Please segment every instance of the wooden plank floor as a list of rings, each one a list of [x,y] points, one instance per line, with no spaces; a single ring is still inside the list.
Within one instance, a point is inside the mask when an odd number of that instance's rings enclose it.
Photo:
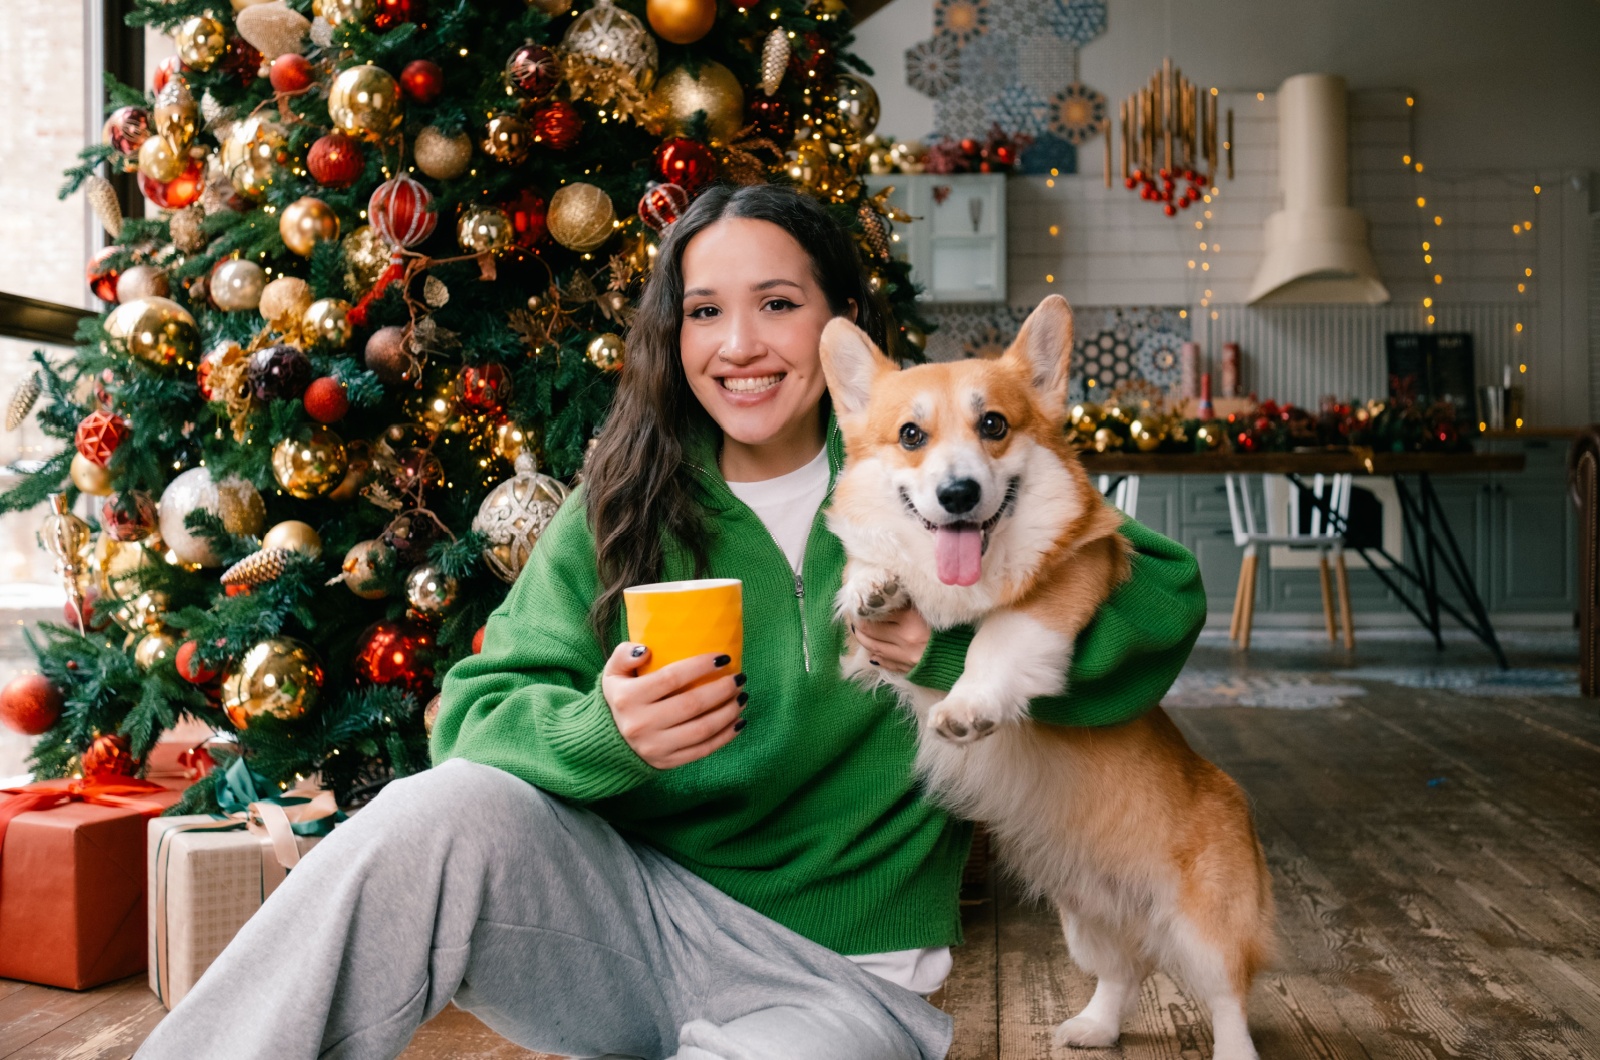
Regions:
[[[1468,695],[1454,689],[1402,687],[1343,674],[1338,681],[1365,686],[1366,694],[1320,709],[1224,707],[1172,711],[1195,745],[1239,780],[1252,797],[1277,889],[1283,941],[1280,962],[1258,982],[1250,1010],[1258,1048],[1268,1060],[1600,1058],[1600,709],[1594,702],[1554,695]],[[1019,903],[1011,888],[991,883],[986,899],[966,906],[966,944],[958,950],[947,1005],[958,1023],[950,1060],[1016,1060],[1095,1056],[1133,1060],[1202,1060],[1212,1054],[1205,1013],[1181,985],[1158,975],[1147,983],[1119,1048],[1099,1052],[1052,1048],[1051,1030],[1088,1000],[1093,982],[1071,966],[1053,913]],[[81,994],[0,981],[0,1060],[127,1058],[163,1014],[140,977]],[[451,1009],[421,1030],[405,1058],[538,1058],[490,1033],[466,1013]],[[1203,648],[1196,663],[1251,668]],[[1325,674],[1336,665],[1313,657],[1301,669]]]

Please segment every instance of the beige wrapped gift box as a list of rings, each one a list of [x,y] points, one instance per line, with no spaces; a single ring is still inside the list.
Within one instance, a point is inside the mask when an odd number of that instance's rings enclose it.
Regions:
[[[294,835],[290,819],[303,820],[334,814],[331,792],[325,798],[286,809],[273,803],[252,803],[248,820],[201,815],[153,818],[148,825],[149,976],[151,988],[169,1010],[181,1000],[242,927],[320,837]]]

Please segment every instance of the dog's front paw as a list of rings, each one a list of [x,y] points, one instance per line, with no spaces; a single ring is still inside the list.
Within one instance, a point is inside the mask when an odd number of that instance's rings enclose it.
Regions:
[[[856,571],[842,586],[840,600],[845,615],[871,620],[891,614],[908,606],[909,600],[897,577],[881,569]]]
[[[955,743],[962,744],[974,742],[993,733],[1003,719],[1000,711],[994,707],[953,693],[935,707],[928,715],[928,724],[940,737]]]
[[[1056,1046],[1087,1048],[1107,1048],[1116,1046],[1121,1032],[1118,1027],[1084,1015],[1078,1015],[1061,1023],[1054,1032],[1053,1039]]]

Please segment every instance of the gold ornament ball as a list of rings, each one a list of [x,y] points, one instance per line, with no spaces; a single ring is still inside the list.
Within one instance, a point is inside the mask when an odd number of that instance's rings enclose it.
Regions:
[[[1104,406],[1103,413],[1104,419],[1128,425],[1135,417],[1134,413],[1118,399],[1113,399]]]
[[[312,343],[339,349],[349,343],[353,333],[353,326],[347,318],[351,308],[349,303],[341,299],[325,298],[313,302],[306,310],[302,318],[303,335]]]
[[[446,575],[436,566],[428,563],[414,568],[407,578],[406,589],[408,602],[413,609],[423,615],[437,616],[449,609],[455,602],[459,592],[458,580]]]
[[[572,8],[572,0],[528,0],[529,6],[536,8],[552,18],[566,14]]]
[[[514,583],[538,539],[568,495],[567,487],[558,480],[536,471],[532,455],[525,450],[516,460],[514,475],[494,488],[484,500],[471,526],[472,530],[483,535],[487,542],[483,554],[486,565],[505,582]]]
[[[175,34],[176,51],[183,64],[198,70],[208,70],[226,53],[227,37],[223,25],[216,19],[206,15],[188,18],[181,23]]]
[[[186,154],[164,137],[157,135],[150,135],[139,148],[138,161],[139,172],[150,180],[162,183],[172,180],[182,172],[186,163]]]
[[[102,534],[95,543],[91,559],[97,589],[107,598],[130,598],[136,595],[145,576],[147,565],[153,568],[158,559],[147,540],[123,541]]]
[[[492,206],[479,206],[467,209],[461,216],[457,230],[458,243],[463,249],[473,253],[498,253],[510,248],[514,239],[514,228],[510,218],[503,210]]]
[[[348,467],[347,451],[341,438],[327,426],[302,425],[275,446],[271,458],[272,471],[279,485],[294,498],[305,500],[323,496],[340,484]]]
[[[355,595],[364,599],[378,599],[388,595],[383,580],[383,569],[393,563],[394,550],[377,540],[366,540],[356,544],[347,552],[342,564],[345,585]]]
[[[331,25],[340,25],[348,22],[358,24],[364,22],[373,14],[374,8],[373,0],[313,0],[313,13],[325,19]]]
[[[287,146],[287,135],[282,126],[259,116],[252,116],[234,123],[223,138],[219,155],[219,164],[228,181],[239,194],[258,200],[264,197],[271,183],[280,152]]]
[[[648,90],[655,76],[658,63],[658,51],[653,36],[636,17],[610,0],[601,0],[573,20],[562,39],[561,50],[566,54],[591,63],[614,68],[619,73],[631,76],[639,89]]]
[[[431,738],[432,734],[441,705],[442,696],[437,694],[429,700],[425,707],[422,716],[422,720],[425,736]]]
[[[157,630],[142,637],[135,648],[134,661],[141,670],[147,670],[173,657],[178,646],[177,638],[172,634],[163,630]]]
[[[263,268],[251,260],[231,259],[218,264],[212,272],[210,286],[210,298],[219,309],[226,311],[244,311],[258,309],[267,280]]]
[[[666,126],[662,135],[668,137],[688,135],[691,123],[698,111],[705,111],[707,129],[712,137],[728,141],[744,122],[744,93],[738,79],[724,66],[712,60],[702,60],[697,77],[684,66],[675,67],[658,81],[652,97],[656,110],[665,116]]]
[[[83,493],[94,496],[109,496],[113,491],[113,474],[108,469],[95,464],[80,454],[74,454],[70,464],[69,474],[74,486]]]
[[[870,83],[860,76],[848,73],[841,73],[836,77],[834,90],[837,100],[835,108],[841,122],[858,137],[864,137],[870,134],[877,125],[880,114],[880,105],[878,95]]]
[[[413,156],[418,169],[428,176],[441,180],[452,180],[466,171],[471,161],[473,146],[471,137],[464,131],[449,137],[431,124],[420,131],[413,145]]]
[[[313,301],[311,288],[306,281],[297,277],[284,276],[270,281],[263,289],[258,307],[261,316],[277,331],[286,332],[295,327]]]
[[[1224,440],[1224,433],[1220,424],[1212,423],[1203,423],[1196,428],[1194,438],[1197,450],[1206,451],[1215,451],[1222,447]]]
[[[112,349],[160,367],[191,363],[197,355],[200,335],[193,317],[177,303],[163,297],[147,297],[122,304],[106,318],[105,327]]]
[[[1163,440],[1158,425],[1153,425],[1142,419],[1136,419],[1130,425],[1130,435],[1137,449],[1141,452],[1151,452],[1158,448]]]
[[[826,148],[820,142],[808,139],[797,143],[792,150],[792,155],[787,165],[788,173],[795,181],[808,188],[816,188],[825,178],[828,171],[829,160]]]
[[[284,208],[280,216],[279,225],[280,234],[287,248],[301,257],[309,257],[318,242],[338,240],[340,224],[337,214],[323,201],[311,196],[305,196]]]
[[[622,368],[626,353],[625,342],[622,337],[612,333],[602,333],[590,341],[585,350],[586,359],[597,368],[603,371],[617,371]]]
[[[902,337],[906,344],[919,351],[926,351],[927,336],[921,329],[913,325],[907,324],[902,327]]]
[[[365,293],[373,288],[390,261],[391,250],[371,225],[362,225],[346,236],[341,242],[346,268],[344,279],[347,287],[352,293]]]
[[[558,243],[574,251],[587,252],[596,249],[607,241],[613,233],[616,217],[613,204],[605,192],[595,185],[579,182],[562,186],[551,197],[547,210],[547,223],[550,234]]]
[[[179,474],[163,489],[158,506],[161,537],[181,563],[212,567],[221,565],[221,559],[213,549],[208,539],[191,531],[185,524],[186,515],[194,511],[203,510],[215,515],[231,534],[257,535],[265,523],[265,504],[256,488],[244,479],[235,477],[216,481],[207,467],[196,467]]]
[[[173,76],[156,96],[151,122],[153,133],[166,138],[173,147],[181,153],[190,145],[198,128],[200,117],[199,108],[186,82],[181,77]]]
[[[537,449],[537,440],[530,429],[525,429],[509,420],[496,426],[492,442],[492,450],[497,457],[512,462],[526,449],[534,453]]]
[[[117,281],[117,301],[124,304],[135,300],[155,297],[166,298],[170,293],[170,285],[166,273],[157,267],[149,265],[134,265],[123,271]]]
[[[1092,444],[1096,452],[1103,453],[1119,449],[1121,445],[1121,440],[1118,434],[1110,428],[1101,427],[1094,432]]]
[[[529,124],[517,116],[509,114],[498,114],[491,118],[486,125],[485,136],[481,146],[486,154],[497,161],[507,164],[518,164],[527,158],[533,142],[533,132]]]
[[[112,621],[120,628],[130,633],[159,630],[164,624],[166,615],[170,606],[170,600],[166,593],[157,590],[145,590],[127,598],[111,614]]]
[[[289,520],[274,525],[262,538],[261,543],[262,549],[285,549],[299,552],[315,558],[321,555],[322,543],[320,536],[314,528],[307,523],[296,520]]]
[[[308,646],[289,638],[275,637],[256,643],[224,677],[222,707],[235,727],[244,730],[253,719],[266,715],[287,719],[299,718],[316,705],[324,678],[323,671],[312,650]]]
[[[398,129],[403,117],[399,86],[393,77],[381,68],[371,65],[360,65],[343,71],[336,76],[329,91],[328,103],[329,113],[335,128],[348,134],[371,140],[380,140]]]
[[[646,0],[646,15],[651,28],[662,38],[676,44],[685,45],[699,40],[707,34],[715,22],[717,7],[715,0]]]

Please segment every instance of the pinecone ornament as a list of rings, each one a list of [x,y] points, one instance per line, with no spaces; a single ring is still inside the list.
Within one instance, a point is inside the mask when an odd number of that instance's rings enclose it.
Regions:
[[[123,215],[115,190],[108,180],[96,174],[92,174],[86,178],[84,186],[85,194],[92,211],[110,237],[114,239],[119,238],[123,222]]]
[[[280,577],[286,569],[289,558],[294,554],[294,550],[285,548],[260,549],[229,567],[220,577],[221,585],[253,587],[267,583]]]
[[[875,258],[886,262],[890,256],[890,243],[886,227],[881,217],[869,203],[863,203],[858,207],[857,215],[863,229],[866,243]]]
[[[34,372],[21,382],[14,393],[8,407],[5,424],[7,431],[15,431],[24,421],[40,396],[42,388],[42,381],[39,372]]]
[[[778,89],[789,60],[790,46],[785,32],[779,29],[773,29],[766,38],[763,46],[761,68],[761,87],[766,96],[772,96]]]

